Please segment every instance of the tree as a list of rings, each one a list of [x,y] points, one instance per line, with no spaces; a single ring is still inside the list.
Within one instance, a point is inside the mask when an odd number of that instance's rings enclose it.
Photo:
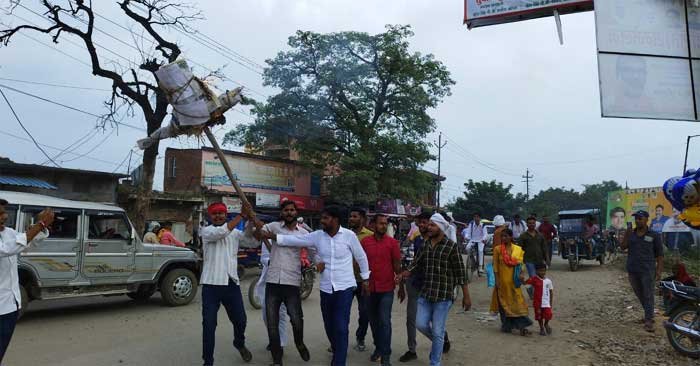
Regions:
[[[188,5],[166,0],[122,0],[118,4],[125,16],[135,23],[143,32],[142,37],[149,37],[153,41],[152,48],[148,49],[149,40],[139,43],[141,61],[127,65],[121,65],[106,61],[94,40],[95,31],[100,31],[96,26],[96,14],[91,1],[77,0],[50,1],[41,0],[40,4],[45,10],[45,18],[52,24],[44,28],[30,24],[24,24],[0,31],[0,43],[7,46],[16,33],[27,31],[41,32],[51,36],[53,42],[58,44],[62,38],[68,35],[76,38],[83,44],[89,56],[93,75],[110,80],[112,84],[112,95],[105,103],[108,111],[99,122],[103,128],[107,123],[118,124],[116,119],[122,112],[133,115],[135,107],[141,111],[146,122],[148,135],[159,128],[167,115],[168,102],[165,93],[158,88],[154,74],[163,64],[175,61],[181,53],[179,46],[174,42],[166,40],[162,32],[162,28],[173,26],[185,31],[189,29],[186,25],[191,20],[199,19],[201,15]],[[143,152],[143,178],[139,187],[133,218],[138,231],[142,232],[147,218],[159,145],[157,141]],[[13,4],[11,10],[23,4],[16,0]],[[176,13],[171,16],[165,12]]]
[[[464,184],[465,188],[464,197],[459,197],[454,202],[447,205],[447,209],[452,212],[454,217],[458,220],[469,221],[474,213],[480,213],[482,217],[491,219],[496,215],[503,215],[510,218],[514,213],[518,213],[524,202],[524,196],[520,194],[516,196],[511,193],[512,185],[504,186],[503,182],[498,182],[494,180],[489,182],[477,182],[470,180]]]
[[[528,214],[532,213],[536,213],[539,217],[548,216],[554,220],[557,216],[559,211],[570,209],[581,209],[588,208],[585,203],[583,203],[580,197],[580,194],[572,189],[558,188],[548,188],[548,189],[541,191],[532,198],[528,203]]]
[[[307,31],[299,31],[287,41],[292,50],[281,52],[269,61],[264,74],[264,85],[280,88],[280,92],[263,103],[255,103],[253,111],[256,117],[254,124],[240,126],[227,134],[224,143],[240,143],[261,151],[268,144],[283,145],[299,152],[302,160],[320,170],[331,171],[329,185],[330,193],[336,200],[367,202],[382,196],[409,199],[418,198],[432,182],[428,175],[420,173],[419,167],[432,158],[424,137],[435,129],[435,123],[426,110],[436,107],[448,94],[454,82],[445,66],[431,55],[410,52],[408,39],[413,35],[409,26],[387,26],[386,32],[375,35],[358,32],[346,32],[323,34]]]

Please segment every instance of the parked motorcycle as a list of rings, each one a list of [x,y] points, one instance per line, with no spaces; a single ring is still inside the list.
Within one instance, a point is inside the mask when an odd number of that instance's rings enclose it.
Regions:
[[[669,342],[676,351],[686,356],[697,359],[700,358],[700,288],[696,287],[685,286],[678,282],[674,281],[661,281],[659,286],[663,294],[668,297],[665,302],[667,303],[666,314],[669,318],[664,324]]]

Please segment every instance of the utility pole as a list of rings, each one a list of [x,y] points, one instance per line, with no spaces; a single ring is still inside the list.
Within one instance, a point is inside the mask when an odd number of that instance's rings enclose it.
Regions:
[[[443,145],[441,138],[442,134],[440,131],[439,136],[439,138],[437,143],[438,151],[438,170],[437,175],[438,173],[437,196],[437,206],[438,210],[441,206],[440,205],[441,183],[441,151],[443,147],[447,144],[447,140]]]
[[[521,177],[524,179],[523,182],[526,183],[526,202],[530,201],[529,200],[530,194],[530,187],[529,189],[530,183],[529,185],[530,181],[531,180],[535,177],[531,175],[530,174],[529,169],[526,170],[526,175]]]

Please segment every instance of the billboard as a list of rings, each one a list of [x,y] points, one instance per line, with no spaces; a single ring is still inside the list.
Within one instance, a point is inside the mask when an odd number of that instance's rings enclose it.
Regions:
[[[262,160],[246,159],[227,156],[227,160],[232,170],[237,181],[242,188],[248,188],[287,192],[295,192],[295,170],[293,165]],[[222,186],[233,187],[225,171],[221,162],[215,158],[203,160],[203,169],[204,173],[203,182],[205,186],[213,188]]]
[[[465,0],[465,4],[464,23],[470,28],[506,23],[551,16],[556,9],[560,14],[566,14],[593,10],[593,0]]]
[[[598,51],[601,107],[602,117],[659,119],[698,121],[698,114],[696,81],[700,67],[693,59],[700,56],[700,24],[699,9],[688,6],[686,0],[633,0],[619,1],[595,0],[595,11]]]
[[[634,219],[631,214],[639,210],[644,210],[650,213],[650,219],[649,226],[653,231],[658,232],[678,231],[679,227],[685,227],[686,231],[691,231],[681,222],[675,225],[671,222],[678,212],[673,209],[671,203],[665,198],[662,187],[653,187],[651,188],[630,189],[611,192],[608,195],[606,221],[606,228],[613,230],[623,230],[627,228],[628,223],[633,225]]]

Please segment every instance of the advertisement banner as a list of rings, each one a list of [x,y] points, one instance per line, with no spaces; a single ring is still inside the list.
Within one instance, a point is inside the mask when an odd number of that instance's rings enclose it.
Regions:
[[[465,0],[465,7],[464,22],[470,28],[525,20],[543,17],[552,16],[555,9],[561,14],[565,14],[584,11],[589,11],[593,9],[593,0]]]
[[[688,6],[686,0],[631,0],[621,1],[595,0],[595,11],[599,66],[601,109],[603,117],[658,119],[698,121],[697,91],[693,81],[692,73],[697,67],[690,56],[697,57],[700,49],[700,27],[699,10]]]
[[[295,191],[295,178],[293,166],[273,162],[261,161],[230,157],[226,157],[237,181],[242,188],[250,188],[289,192]],[[222,187],[233,187],[221,163],[218,159],[204,160],[204,185],[211,188]]]
[[[241,212],[242,206],[242,202],[240,198],[236,197],[228,197],[224,196],[223,198],[222,196],[222,203],[224,203],[227,207],[227,212],[230,213],[234,212],[238,213]]]
[[[256,207],[275,208],[280,208],[280,194],[256,193]]]
[[[663,193],[662,187],[654,187],[652,188],[630,189],[611,192],[608,195],[606,227],[612,230],[625,230],[629,224],[634,225],[633,213],[639,210],[644,210],[650,213],[649,225],[652,230],[659,233],[672,230],[677,231],[677,226],[667,225],[667,221],[678,215],[666,198]],[[680,226],[686,226],[681,221]],[[664,231],[664,225],[668,226]]]
[[[405,203],[399,199],[384,199],[382,200],[378,200],[375,208],[378,213],[392,214],[405,215],[415,216],[420,214],[422,210],[421,206],[409,203]]]
[[[318,197],[302,196],[287,194],[281,194],[279,199],[279,203],[287,201],[292,201],[296,203],[297,209],[301,210],[310,211],[321,211],[323,208],[323,203],[322,199]]]

